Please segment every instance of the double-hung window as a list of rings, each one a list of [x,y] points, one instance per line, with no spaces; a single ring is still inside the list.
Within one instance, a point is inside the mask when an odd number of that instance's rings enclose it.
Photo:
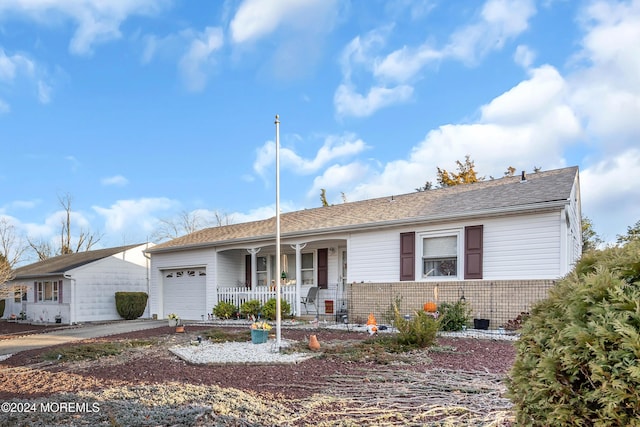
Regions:
[[[267,257],[261,256],[256,258],[257,265],[256,267],[257,279],[258,285],[266,286],[268,282]]]
[[[422,241],[422,276],[426,278],[433,277],[458,277],[458,247],[459,235],[456,233],[447,235],[424,235]]]
[[[37,282],[38,301],[45,301],[58,302],[59,298],[59,281],[45,281],[43,282]]]

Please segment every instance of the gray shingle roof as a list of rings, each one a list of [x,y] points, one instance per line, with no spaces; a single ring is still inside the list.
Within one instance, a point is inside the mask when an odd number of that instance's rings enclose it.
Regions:
[[[15,280],[52,275],[58,275],[75,268],[100,260],[141,245],[141,243],[131,245],[102,249],[63,255],[54,257],[15,269]]]
[[[285,237],[353,228],[364,228],[396,223],[425,222],[446,218],[452,219],[503,211],[523,211],[554,202],[561,204],[568,203],[578,172],[577,166],[529,174],[525,182],[521,182],[521,176],[508,177],[464,185],[360,201],[285,213],[281,215],[281,236]],[[192,247],[213,246],[237,241],[274,239],[275,235],[275,217],[267,219],[204,229],[155,246],[147,251],[151,253]]]

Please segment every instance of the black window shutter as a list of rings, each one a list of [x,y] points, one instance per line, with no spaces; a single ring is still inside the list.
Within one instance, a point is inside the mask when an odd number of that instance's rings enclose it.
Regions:
[[[415,232],[408,232],[406,233],[400,233],[400,281],[415,281]]]
[[[251,261],[252,257],[250,254],[246,254],[248,255],[245,255],[245,283],[251,290],[252,288],[252,268]]]
[[[328,248],[318,249],[317,254],[318,258],[317,271],[317,283],[319,289],[328,289]]]
[[[38,302],[38,282],[34,282],[34,302]]]
[[[59,294],[58,299],[58,303],[63,303],[63,280],[59,280],[58,283],[58,292]]]
[[[481,225],[465,227],[465,244],[464,275],[464,279],[483,279],[483,226]]]

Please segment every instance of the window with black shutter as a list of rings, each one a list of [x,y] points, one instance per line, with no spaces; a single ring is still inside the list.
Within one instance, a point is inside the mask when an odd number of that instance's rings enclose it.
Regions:
[[[407,232],[405,233],[400,233],[400,281],[415,281],[415,232]]]
[[[481,225],[465,227],[465,252],[464,275],[465,279],[483,279],[483,226]]]
[[[317,272],[317,284],[320,289],[328,289],[328,248],[318,249],[317,253],[318,257]]]

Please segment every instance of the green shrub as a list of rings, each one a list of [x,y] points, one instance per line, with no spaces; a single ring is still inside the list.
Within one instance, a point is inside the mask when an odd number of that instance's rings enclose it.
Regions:
[[[442,303],[439,307],[439,315],[440,330],[447,331],[461,331],[469,322],[471,314],[471,309],[465,301],[458,301],[452,304],[450,303]]]
[[[548,298],[534,305],[529,319],[524,323],[518,343],[516,359],[508,381],[509,396],[514,403],[518,425],[588,425],[617,426],[637,425],[640,418],[640,367],[637,360],[640,355],[640,295],[639,264],[640,242],[630,242],[625,247],[603,250],[578,263],[574,272],[563,279],[551,290]]]
[[[116,308],[119,315],[126,320],[131,320],[139,318],[144,313],[148,299],[148,294],[144,292],[115,292]]]
[[[232,317],[237,311],[237,307],[232,303],[224,301],[220,301],[213,309],[213,314],[217,317],[223,319],[228,319]]]
[[[266,318],[270,320],[275,320],[277,311],[276,310],[276,305],[277,301],[274,297],[266,302],[262,308],[262,315]],[[290,312],[290,304],[282,298],[280,303],[281,313],[281,317],[287,316]]]
[[[256,317],[260,314],[262,306],[261,302],[258,300],[250,300],[243,303],[240,308],[240,314],[248,318],[252,316]]]
[[[430,315],[421,310],[415,312],[415,316],[409,319],[405,319],[396,307],[396,315],[394,320],[394,324],[398,331],[397,342],[402,345],[412,347],[425,348],[433,345],[435,341],[439,327],[439,322]]]

